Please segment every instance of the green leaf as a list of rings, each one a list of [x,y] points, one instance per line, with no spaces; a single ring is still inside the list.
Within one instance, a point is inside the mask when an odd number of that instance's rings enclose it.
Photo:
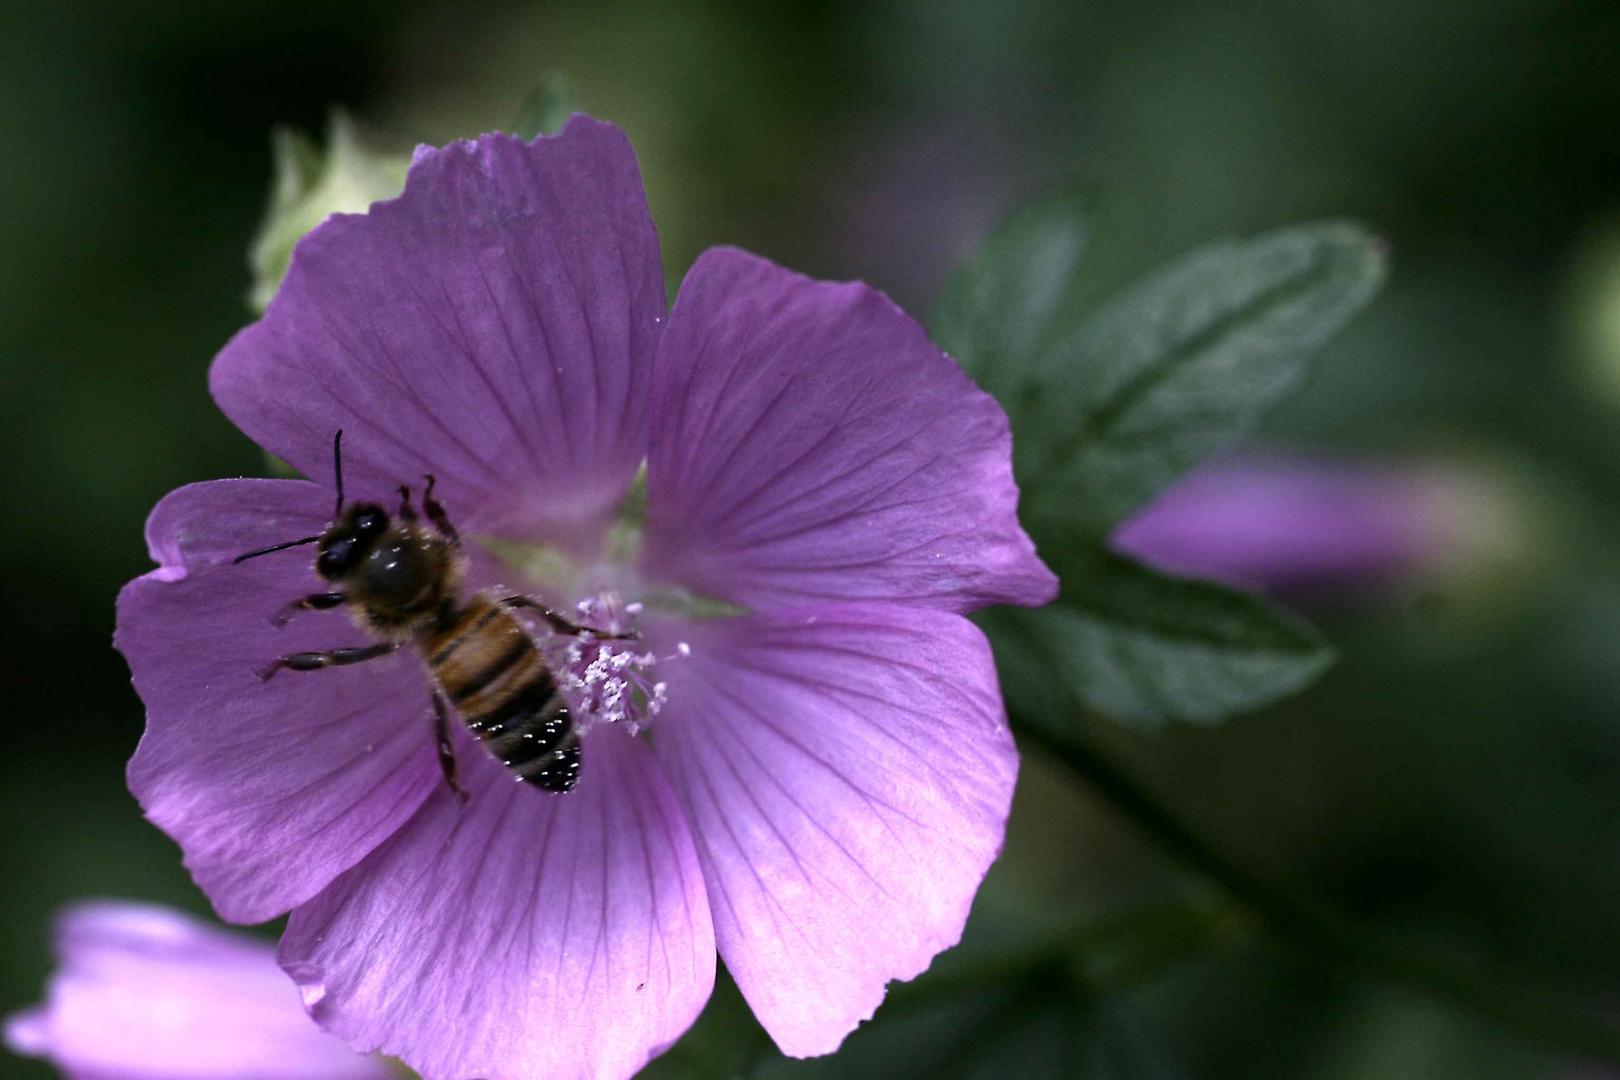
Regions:
[[[1005,403],[1022,391],[1035,375],[1032,366],[1041,358],[1053,330],[1067,311],[1092,234],[1089,212],[1079,197],[1061,196],[1031,205],[1011,218],[968,263],[959,268],[942,287],[932,326],[933,338],[962,364],[980,385]]]
[[[553,74],[542,79],[526,96],[507,131],[524,139],[532,139],[543,134],[554,134],[561,129],[575,110],[574,96],[566,76]]]
[[[1082,317],[1071,314],[1086,226],[1071,202],[1066,213],[1056,204],[1016,217],[945,289],[935,328],[940,341],[1008,410],[1015,434],[1015,463],[1025,495],[1025,511],[1039,537],[1080,534],[1099,538],[1190,466],[1246,435],[1263,411],[1302,384],[1308,356],[1371,298],[1385,276],[1383,243],[1352,223],[1326,223],[1279,230],[1248,241],[1217,244],[1183,257]]]
[[[1112,526],[1195,463],[1247,433],[1264,410],[1301,385],[1308,356],[1371,298],[1384,276],[1382,244],[1353,224],[1325,224],[1278,231],[1245,243],[1228,243],[1201,251],[1150,277],[1085,321],[1041,406],[1061,409],[1070,419],[1065,435],[1044,448],[1043,502],[1079,512],[1098,532]]]
[[[1138,726],[1155,727],[1174,721],[1208,724],[1265,706],[1308,685],[1333,663],[1333,650],[1320,633],[1303,620],[1261,598],[1205,582],[1168,577],[1112,553],[1071,554],[1059,569],[1064,588],[1057,602],[1038,610],[996,609],[980,616],[994,646],[1010,708],[1015,715],[1037,723],[1061,725],[1083,707]]]

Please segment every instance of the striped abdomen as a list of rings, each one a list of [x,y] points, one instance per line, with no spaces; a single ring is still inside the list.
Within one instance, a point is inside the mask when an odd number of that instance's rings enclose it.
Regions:
[[[528,631],[512,613],[480,594],[441,630],[424,639],[422,649],[441,690],[466,724],[501,762],[524,780],[550,792],[566,792],[576,784],[580,768],[580,742],[566,703]]]

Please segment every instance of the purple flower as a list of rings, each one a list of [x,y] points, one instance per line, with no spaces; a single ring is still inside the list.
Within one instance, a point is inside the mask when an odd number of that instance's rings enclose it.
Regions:
[[[585,739],[579,785],[562,796],[519,783],[461,723],[452,729],[465,806],[440,775],[426,664],[403,653],[338,670],[254,677],[275,656],[369,641],[336,613],[305,613],[278,630],[265,617],[321,584],[297,549],[232,565],[234,555],[320,531],[332,515],[332,489],[312,481],[237,480],[189,486],[161,501],[147,529],[157,568],[120,596],[118,639],[150,714],[128,778],[148,817],[181,843],[187,866],[225,919],[250,922],[293,911],[279,952],[314,1017],[358,1047],[395,1053],[430,1077],[628,1076],[687,1029],[711,992],[717,948],[764,1027],[790,1055],[828,1053],[879,1004],[888,980],[915,976],[958,938],[975,890],[1000,846],[1017,764],[987,643],[962,614],[989,603],[1044,603],[1057,585],[1017,524],[1006,417],[903,313],[865,285],[816,283],[739,250],[713,249],[695,263],[667,315],[657,244],[632,150],[617,129],[577,116],[561,135],[527,144],[499,134],[418,153],[400,199],[329,220],[303,240],[267,314],[225,347],[210,376],[221,409],[262,446],[316,479],[331,476],[332,432],[342,429],[348,495],[382,501],[428,472],[470,550],[469,591],[499,584],[643,636],[633,645],[562,636],[547,643]]]
[[[116,901],[78,903],[57,919],[55,938],[59,967],[51,978],[45,1004],[5,1020],[5,1043],[17,1053],[48,1059],[75,1080],[382,1080],[392,1075],[384,1061],[359,1055],[312,1023],[300,1007],[297,990],[277,966],[272,946],[218,930],[166,908]]]
[[[1473,509],[1481,500],[1467,497],[1476,486],[1446,471],[1270,454],[1237,456],[1199,468],[1118,529],[1112,541],[1120,551],[1174,572],[1281,591],[1342,590],[1397,578],[1459,552],[1477,526],[1488,524]]]

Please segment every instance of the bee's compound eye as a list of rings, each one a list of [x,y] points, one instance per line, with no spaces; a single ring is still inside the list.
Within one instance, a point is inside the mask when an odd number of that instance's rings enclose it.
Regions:
[[[388,522],[387,516],[382,510],[369,509],[361,512],[355,519],[355,529],[361,536],[374,536],[379,535],[386,529]]]
[[[324,577],[333,578],[350,569],[355,560],[356,548],[356,540],[352,537],[345,536],[334,540],[318,555],[316,566],[317,572]]]

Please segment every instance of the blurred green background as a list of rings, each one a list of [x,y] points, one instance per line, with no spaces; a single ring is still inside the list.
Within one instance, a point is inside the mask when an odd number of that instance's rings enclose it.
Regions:
[[[1090,285],[1100,296],[1172,254],[1209,240],[1317,217],[1357,217],[1390,239],[1394,271],[1384,295],[1325,351],[1311,387],[1267,422],[1266,443],[1399,462],[1444,462],[1484,480],[1496,511],[1422,578],[1305,604],[1343,649],[1339,667],[1306,695],[1220,729],[1135,734],[1096,723],[1096,733],[1228,850],[1367,919],[1532,972],[1620,1019],[1620,551],[1620,76],[1620,8],[1610,2],[1137,3],[759,4],[240,3],[8,4],[0,12],[0,315],[8,602],[9,742],[0,759],[5,918],[0,919],[0,1012],[36,999],[49,966],[45,920],[63,902],[86,895],[138,896],[205,911],[168,840],[142,820],[121,779],[143,718],[110,639],[117,587],[148,568],[141,522],[159,495],[190,480],[263,472],[262,456],[210,404],[203,374],[213,354],[248,317],[246,251],[270,183],[269,127],[284,122],[318,133],[332,104],[350,106],[380,146],[400,149],[504,126],[538,77],[565,71],[581,107],[624,126],[638,149],[672,279],[709,243],[737,243],[819,277],[868,279],[920,314],[952,264],[1022,198],[1079,185],[1098,206]],[[1047,934],[1107,924],[1203,890],[1070,774],[1029,753],[1005,854],[982,894],[967,943],[819,1068],[773,1062],[732,990],[659,1070],[666,1075],[770,1074],[1271,1077],[1530,1077],[1598,1074],[1420,995],[1334,970],[1292,947],[1248,939],[1127,979],[1081,1018],[1022,1008],[1019,984],[979,977]],[[48,1075],[8,1058],[0,1075]]]

